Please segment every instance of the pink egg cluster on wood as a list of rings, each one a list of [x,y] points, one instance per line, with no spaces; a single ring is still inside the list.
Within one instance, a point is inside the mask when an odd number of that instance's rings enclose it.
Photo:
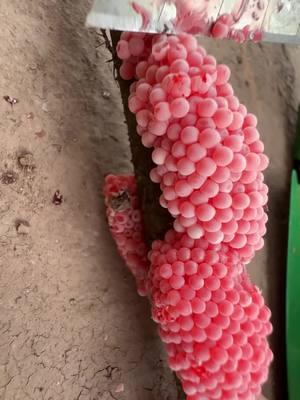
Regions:
[[[131,86],[131,94],[129,100],[129,109],[136,114],[137,130],[145,146],[154,148],[152,155],[153,162],[157,165],[151,172],[150,179],[160,184],[162,192],[159,204],[167,209],[174,218],[174,229],[195,239],[203,237],[211,244],[226,243],[232,248],[237,249],[245,262],[250,261],[256,251],[262,247],[267,217],[264,210],[267,200],[268,187],[264,184],[262,171],[268,166],[268,159],[263,152],[264,146],[258,135],[256,116],[247,112],[246,107],[240,103],[229,83],[230,71],[226,65],[217,65],[215,58],[206,53],[193,36],[182,34],[177,36],[133,34],[125,33],[119,43],[118,48],[119,57],[124,60],[120,72],[124,79],[138,79]]]
[[[121,255],[126,262],[126,264],[136,280],[138,291],[141,296],[146,296],[146,283],[149,267],[149,263],[147,255],[141,220],[141,215],[137,200],[135,179],[131,176],[119,176],[107,175],[105,182],[104,192],[106,211],[109,227]]]
[[[152,159],[155,165],[150,174],[151,179],[159,184],[162,191],[160,202],[174,218],[174,229],[166,233],[164,240],[154,241],[148,256],[150,263],[147,267],[146,253],[140,252],[143,287],[142,294],[148,293],[152,307],[152,317],[159,325],[160,335],[166,346],[170,368],[176,372],[181,381],[188,400],[208,400],[212,399],[245,400],[256,399],[268,375],[268,368],[273,356],[266,338],[271,332],[270,313],[259,290],[249,280],[245,266],[262,246],[267,218],[264,210],[267,200],[267,187],[264,183],[262,171],[268,166],[268,159],[263,153],[264,148],[256,128],[257,120],[239,101],[229,83],[230,71],[226,65],[217,65],[215,58],[207,54],[194,37],[186,34],[174,36],[123,33],[118,46],[118,55],[123,61],[120,72],[123,79],[135,79],[131,86],[129,108],[136,116],[138,133],[144,146],[153,147]],[[118,210],[111,211],[111,202],[106,200],[113,235],[127,263],[126,239],[116,233],[114,227]],[[106,199],[112,198],[110,183],[115,187],[114,194],[119,193],[118,186],[128,185],[128,177],[110,177],[106,183]],[[133,191],[127,190],[134,198],[133,210],[137,209],[136,199]],[[135,276],[139,270],[137,263],[134,268],[128,263]]]

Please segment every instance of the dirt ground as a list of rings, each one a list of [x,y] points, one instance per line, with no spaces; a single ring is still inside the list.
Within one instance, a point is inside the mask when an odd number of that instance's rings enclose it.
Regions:
[[[132,170],[128,143],[118,88],[113,80],[109,55],[100,45],[101,39],[97,33],[84,27],[84,21],[91,2],[66,0],[1,0],[0,9],[0,295],[0,400],[7,400],[130,400],[176,400],[177,394],[174,378],[164,363],[164,355],[151,320],[147,301],[137,297],[133,281],[117,254],[106,225],[101,189],[104,177],[108,172],[127,173]],[[260,129],[271,163],[266,178],[270,187],[269,222],[266,248],[258,254],[250,267],[252,277],[263,290],[273,311],[275,328],[272,340],[275,358],[270,379],[264,391],[270,399],[282,399],[285,379],[284,354],[284,320],[283,312],[286,236],[288,209],[289,176],[295,107],[300,94],[300,76],[295,75],[300,69],[300,51],[277,45],[236,45],[232,43],[205,41],[206,45],[220,62],[228,63],[233,70],[232,79],[236,91],[251,111],[258,115]],[[12,106],[2,98],[7,95],[14,96],[20,101]],[[58,189],[63,198],[58,196],[54,205],[53,196]]]

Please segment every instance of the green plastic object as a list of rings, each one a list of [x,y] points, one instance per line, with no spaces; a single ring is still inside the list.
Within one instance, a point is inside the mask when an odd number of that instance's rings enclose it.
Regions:
[[[294,151],[294,167],[291,178],[290,206],[289,225],[288,257],[287,264],[287,291],[286,314],[286,339],[287,361],[287,372],[289,400],[300,400],[300,167],[300,110],[298,116],[298,121],[296,141]]]

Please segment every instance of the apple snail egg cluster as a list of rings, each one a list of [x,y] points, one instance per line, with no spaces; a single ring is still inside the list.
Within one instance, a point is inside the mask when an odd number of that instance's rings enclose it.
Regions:
[[[149,256],[150,266],[146,264],[146,250],[141,248],[139,253],[127,246],[128,234],[124,239],[117,216],[121,211],[112,206],[110,199],[123,192],[126,185],[132,185],[128,178],[109,176],[106,180],[106,202],[111,230],[121,252],[134,275],[141,273],[142,289],[140,293],[150,295],[153,319],[159,324],[160,335],[167,348],[170,368],[177,372],[188,400],[226,399],[231,400],[254,400],[260,393],[262,384],[267,378],[269,365],[273,356],[266,338],[271,332],[270,313],[259,290],[250,282],[244,266],[262,246],[267,218],[264,209],[267,199],[267,191],[262,172],[269,163],[263,152],[264,148],[256,128],[257,120],[239,101],[229,83],[230,71],[226,65],[217,65],[215,59],[199,46],[194,37],[184,34],[178,36],[152,35],[124,33],[118,45],[118,55],[123,61],[120,72],[124,79],[136,79],[131,85],[129,108],[136,116],[138,132],[144,145],[153,148],[152,158],[156,166],[149,175],[153,181],[159,183],[162,191],[160,202],[174,218],[174,229],[166,233],[164,240],[154,241]],[[139,219],[130,224],[129,231],[141,231]],[[126,190],[135,199],[126,214],[137,208],[134,191]],[[141,267],[130,262],[134,251],[135,261],[141,258]]]
[[[134,177],[108,175],[106,179],[104,191],[110,229],[122,256],[136,279],[139,293],[143,295],[148,294],[151,300],[153,319],[158,323],[160,336],[165,344],[170,368],[176,372],[181,381],[188,400],[209,400],[213,399],[248,400],[256,399],[260,392],[262,383],[266,381],[268,374],[268,368],[273,357],[266,338],[271,332],[270,313],[259,290],[250,281],[237,251],[224,244],[211,245],[204,238],[193,240],[185,234],[178,233],[173,230],[167,232],[164,239],[153,242],[147,266],[145,247],[143,254],[141,245],[143,234],[139,236],[140,240],[133,247],[129,241],[135,232],[142,232],[141,219],[133,217],[131,210],[138,210]],[[130,201],[124,197],[124,192],[128,195]]]
[[[124,60],[121,69],[121,74],[124,79],[138,79],[131,86],[129,105],[130,110],[135,113],[138,126],[138,132],[144,145],[153,148],[152,159],[157,166],[151,171],[150,179],[160,184],[162,192],[160,204],[168,210],[174,218],[174,229],[196,239],[203,237],[211,244],[226,243],[231,247],[238,250],[245,261],[249,261],[257,250],[263,246],[263,238],[267,217],[264,210],[267,199],[268,187],[264,184],[262,171],[268,166],[268,159],[263,153],[264,147],[256,128],[257,120],[253,114],[247,113],[246,107],[240,103],[229,83],[230,71],[226,65],[216,65],[216,60],[200,47],[193,36],[182,34],[177,37],[162,35],[155,36],[125,33],[118,46],[119,57]]]
[[[162,340],[166,345],[170,368],[174,370],[180,378],[188,400],[209,400],[213,399],[242,400],[256,399],[261,392],[261,384],[267,380],[269,365],[273,356],[266,338],[271,332],[270,313],[259,290],[250,282],[238,253],[225,244],[211,245],[203,238],[194,240],[185,234],[169,231],[163,241],[156,241],[153,245],[150,254],[151,267],[149,277],[153,319],[159,324],[159,330]]]
[[[104,194],[107,218],[109,227],[120,254],[126,262],[127,266],[135,278],[139,295],[146,296],[146,278],[148,273],[149,265],[141,221],[141,215],[137,200],[135,180],[133,176],[116,176],[108,175],[105,181]]]

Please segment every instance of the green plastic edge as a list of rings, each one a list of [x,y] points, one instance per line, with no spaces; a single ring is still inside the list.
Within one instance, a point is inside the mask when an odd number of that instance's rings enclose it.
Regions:
[[[300,106],[299,104],[298,111],[298,116],[297,123],[296,134],[294,146],[294,160],[296,160],[300,161]]]
[[[296,170],[293,170],[291,180],[290,208],[289,227],[288,257],[287,270],[287,290],[286,313],[287,324],[286,335],[287,357],[287,368],[288,386],[289,400],[300,400],[300,187]]]

